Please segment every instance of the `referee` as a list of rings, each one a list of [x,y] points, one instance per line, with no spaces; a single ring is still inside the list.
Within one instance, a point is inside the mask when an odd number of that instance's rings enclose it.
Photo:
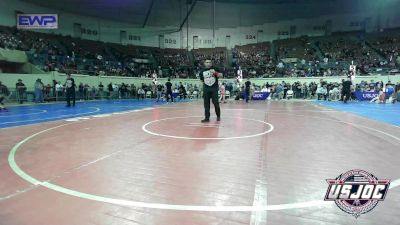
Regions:
[[[218,88],[219,90],[218,79],[223,77],[222,73],[217,72],[213,66],[212,64],[212,60],[208,58],[208,59],[205,60],[204,64],[204,68],[200,73],[200,79],[203,83],[203,93],[205,114],[205,118],[200,122],[204,123],[209,122],[210,116],[210,99],[211,99],[214,105],[215,110],[217,117],[217,121],[220,121],[220,108],[218,98]]]

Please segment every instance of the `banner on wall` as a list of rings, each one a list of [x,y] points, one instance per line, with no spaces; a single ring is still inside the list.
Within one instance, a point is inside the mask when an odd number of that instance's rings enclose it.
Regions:
[[[56,14],[17,14],[17,28],[20,29],[58,29],[58,15]]]
[[[357,100],[361,101],[368,100],[372,100],[374,98],[379,96],[379,92],[374,92],[376,91],[370,92],[357,91],[356,90],[355,95],[357,99]],[[385,96],[387,97],[392,95],[394,91],[394,89],[391,85],[388,89],[387,87],[385,91]]]
[[[255,92],[253,95],[253,100],[265,100],[269,97],[270,93],[271,92]],[[243,92],[242,91],[241,96],[244,100],[245,96],[245,93]]]
[[[253,100],[266,100],[270,94],[270,92],[255,92],[253,95]]]
[[[356,91],[355,93],[357,100],[362,101],[367,100],[371,100],[379,95],[379,92],[370,92]]]

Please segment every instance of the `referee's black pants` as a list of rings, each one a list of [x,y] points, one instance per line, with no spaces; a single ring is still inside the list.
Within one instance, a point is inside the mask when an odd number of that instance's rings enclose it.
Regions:
[[[204,92],[203,96],[204,98],[205,119],[209,119],[210,117],[210,99],[211,99],[214,106],[217,117],[220,117],[220,108],[218,98],[218,91],[217,89],[213,90],[209,90],[205,89]]]
[[[175,102],[174,101],[172,90],[167,90],[166,93],[166,99],[168,103],[169,101],[169,97],[171,97],[171,102]]]
[[[343,98],[344,104],[345,102],[346,104],[349,99],[351,95],[351,91],[349,90],[343,90]]]
[[[70,104],[71,98],[73,102],[73,106],[75,106],[75,89],[73,88],[67,88],[66,92],[66,96],[67,106],[68,106],[72,105]]]

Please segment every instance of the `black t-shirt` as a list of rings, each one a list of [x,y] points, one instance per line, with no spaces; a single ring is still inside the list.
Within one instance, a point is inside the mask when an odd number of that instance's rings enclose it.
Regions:
[[[8,96],[9,95],[9,91],[7,87],[5,85],[1,84],[0,85],[0,97],[3,96]]]
[[[167,91],[171,91],[172,89],[172,83],[168,81],[167,83],[166,81],[166,85],[165,83],[167,90]]]
[[[16,83],[16,86],[17,90],[21,92],[21,91],[25,91],[26,89],[25,85],[22,83]]]
[[[163,86],[162,85],[158,85],[157,88],[158,91],[161,92],[163,88]]]
[[[186,93],[186,90],[184,86],[182,85],[180,85],[179,90],[180,92],[185,93]]]
[[[73,78],[69,78],[71,79],[67,79],[66,82],[66,88],[69,89],[74,89],[75,87],[75,83]]]
[[[251,82],[250,81],[246,81],[245,83],[245,87],[246,91],[249,91],[250,89]]]
[[[347,80],[348,81],[344,81],[343,84],[343,90],[348,91],[350,91],[352,83],[351,81]]]
[[[200,80],[204,82],[203,88],[209,90],[218,90],[219,87],[218,82],[218,78],[216,77],[214,77],[213,72],[212,74],[211,70],[218,71],[216,68],[212,67],[208,69],[203,69],[200,73]]]
[[[286,83],[283,88],[285,92],[286,91],[288,90],[288,85]]]
[[[104,87],[101,83],[99,86],[98,84],[99,91],[103,91]]]

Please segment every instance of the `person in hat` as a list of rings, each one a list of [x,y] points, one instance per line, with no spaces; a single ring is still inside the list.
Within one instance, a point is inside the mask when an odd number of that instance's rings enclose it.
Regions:
[[[18,79],[18,83],[16,83],[17,97],[18,102],[21,104],[23,104],[24,97],[25,95],[26,87],[24,83],[23,83],[21,79]]]

